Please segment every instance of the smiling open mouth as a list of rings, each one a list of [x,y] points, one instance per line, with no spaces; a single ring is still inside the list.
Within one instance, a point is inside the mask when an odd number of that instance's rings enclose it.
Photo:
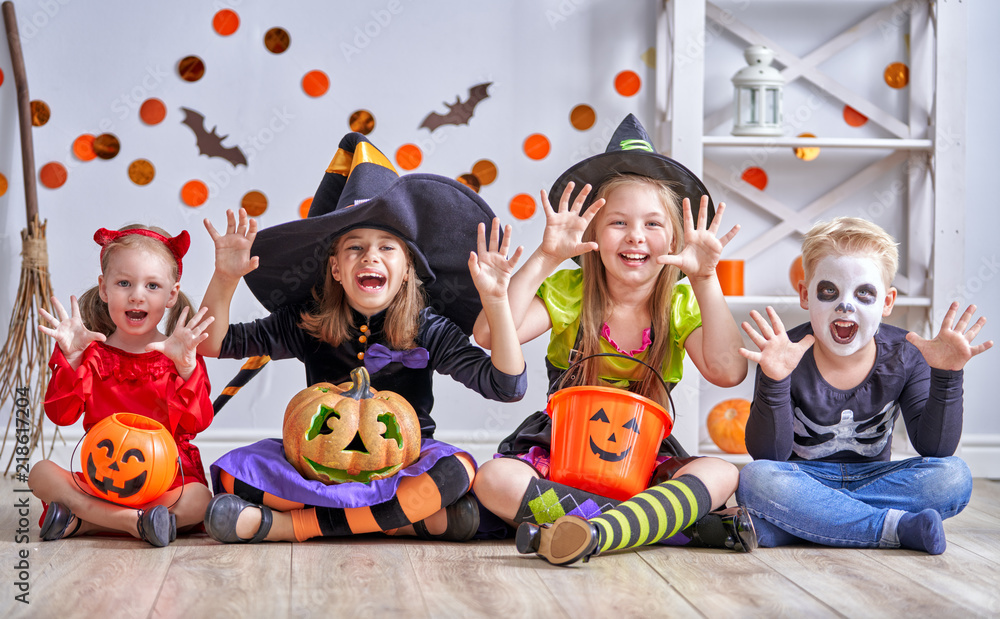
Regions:
[[[146,482],[147,472],[143,471],[140,475],[124,481],[121,487],[115,485],[114,480],[110,477],[97,478],[97,468],[92,455],[89,454],[87,464],[87,474],[96,489],[103,490],[105,494],[113,492],[120,499],[124,499],[132,496],[142,490]]]
[[[647,254],[633,253],[627,253],[623,252],[618,255],[624,262],[629,263],[642,264],[648,261],[649,257]]]
[[[590,438],[590,447],[592,452],[601,460],[609,462],[617,462],[621,461],[629,454],[631,447],[626,448],[622,453],[615,453],[603,450],[598,447],[592,438]]]
[[[858,329],[857,323],[842,321],[834,321],[830,327],[831,334],[835,342],[839,344],[847,344],[851,342],[857,333]]]
[[[379,273],[371,272],[357,274],[356,280],[359,286],[363,289],[369,291],[377,291],[384,287],[387,280],[386,276]]]

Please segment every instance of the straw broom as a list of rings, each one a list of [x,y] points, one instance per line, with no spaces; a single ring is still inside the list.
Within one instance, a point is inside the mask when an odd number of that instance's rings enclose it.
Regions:
[[[50,299],[53,295],[48,269],[48,258],[45,231],[47,222],[39,221],[32,139],[30,102],[22,53],[13,2],[3,1],[2,9],[17,94],[27,220],[27,228],[21,231],[22,245],[22,261],[19,286],[10,321],[6,343],[0,351],[0,410],[11,410],[0,451],[0,457],[5,454],[8,440],[13,444],[4,472],[5,476],[16,461],[20,465],[16,469],[18,477],[27,471],[27,463],[36,446],[41,445],[43,458],[45,450],[42,434],[45,417],[42,406],[49,376],[47,363],[50,338],[38,331],[39,307],[51,311]],[[53,445],[58,432],[58,428],[53,438]]]

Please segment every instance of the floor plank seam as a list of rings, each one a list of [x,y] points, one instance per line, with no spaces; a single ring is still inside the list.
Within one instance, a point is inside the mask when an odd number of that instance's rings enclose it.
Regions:
[[[542,558],[537,558],[541,563],[536,566],[532,566],[531,570],[533,577],[540,582],[542,587],[546,592],[555,602],[557,607],[564,617],[573,617],[571,610],[564,605],[560,596],[549,585],[539,568],[545,569],[557,566],[550,566]],[[560,569],[573,569],[569,566],[565,566]],[[529,559],[527,556],[522,558]]]
[[[973,506],[971,503],[967,507],[963,509],[963,514],[967,509],[978,514],[989,518],[995,520],[1000,524],[1000,513],[988,511],[984,509],[977,506]],[[947,519],[945,522],[947,523]]]
[[[641,553],[637,553],[640,558],[653,572],[659,576],[666,586],[670,589],[679,597],[683,600],[702,617],[707,617],[699,608],[698,605],[674,585],[666,574],[661,571],[646,558]]]
[[[963,542],[949,539],[948,542],[949,547],[953,544],[978,557],[983,560],[988,562],[998,567],[998,573],[1000,573],[1000,561],[995,557],[988,556],[982,553],[982,549],[978,546],[973,546],[961,543]]]
[[[38,542],[39,547],[43,544],[58,544],[58,545],[53,553],[43,565],[41,570],[32,575],[36,580],[42,578],[53,562],[59,555],[59,553],[63,551],[64,545],[69,540],[60,540],[53,542]],[[37,530],[33,530],[31,534],[34,535],[33,539],[40,539],[40,537]]]
[[[153,597],[150,609],[147,615],[147,619],[151,619],[155,616],[157,607],[165,584],[170,575],[171,570],[174,565],[176,557],[176,548],[172,547],[166,548],[171,552],[170,560],[164,575],[157,588],[156,594]]]
[[[414,582],[420,582],[419,577],[419,573],[414,564],[412,550],[415,546],[412,544],[404,544],[408,564],[411,572],[414,578]],[[418,587],[421,602],[423,609],[423,616],[428,618],[433,617],[429,604],[422,587]]]
[[[289,559],[288,582],[288,603],[286,611],[286,616],[290,618],[293,617],[294,594],[295,592],[294,584],[295,576],[294,572],[295,564],[295,546],[289,542]]]
[[[30,546],[14,543],[15,523],[8,512],[0,515],[6,534],[0,537],[0,554],[26,547],[31,552],[31,608],[23,611],[8,594],[0,603],[0,616],[117,616],[124,610],[136,617],[197,616],[257,616],[266,607],[272,617],[356,616],[359,608],[393,610],[396,617],[506,616],[571,617],[591,616],[762,617],[775,616],[898,617],[909,616],[1000,617],[1000,593],[994,577],[1000,570],[1000,483],[977,480],[970,504],[959,514],[945,521],[948,551],[936,556],[905,549],[841,549],[809,544],[757,550],[749,555],[711,549],[658,546],[609,553],[584,564],[558,568],[533,555],[518,556],[511,540],[455,545],[404,539],[376,541],[344,539],[302,544],[222,545],[205,536],[184,536],[165,553],[136,539],[93,536],[40,543],[36,524],[32,524]],[[327,583],[352,583],[355,575],[362,581],[349,590]],[[230,582],[229,597],[218,589]],[[384,580],[388,568],[397,584]]]
[[[798,581],[790,577],[783,572],[767,562],[766,557],[768,551],[781,552],[781,548],[772,549],[768,548],[761,552],[756,552],[749,554],[753,559],[788,583],[795,589],[799,591],[805,596],[837,616],[847,617],[823,599],[814,594]],[[815,548],[823,548],[816,544]]]

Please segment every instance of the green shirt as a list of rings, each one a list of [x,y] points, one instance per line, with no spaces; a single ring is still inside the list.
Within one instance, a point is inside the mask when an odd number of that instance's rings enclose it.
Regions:
[[[570,352],[575,346],[579,330],[583,284],[582,271],[578,269],[558,271],[545,280],[536,294],[544,301],[552,323],[547,358],[556,368],[567,369]],[[699,306],[690,285],[678,283],[674,286],[670,305],[669,356],[661,368],[663,380],[670,382],[679,382],[683,373],[684,345],[688,335],[702,325]],[[604,358],[599,373],[602,378],[613,383],[635,378],[642,378],[645,367],[621,358]],[[600,338],[600,353],[619,353],[609,342]],[[642,361],[648,352],[648,348],[633,357]],[[663,337],[659,333],[653,337]]]

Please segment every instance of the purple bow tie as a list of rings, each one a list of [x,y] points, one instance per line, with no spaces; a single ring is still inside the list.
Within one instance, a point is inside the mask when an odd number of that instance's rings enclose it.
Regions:
[[[370,374],[375,374],[391,362],[401,362],[405,367],[417,369],[426,367],[429,359],[429,352],[422,347],[401,351],[394,351],[381,344],[374,344],[365,352],[364,365]]]

